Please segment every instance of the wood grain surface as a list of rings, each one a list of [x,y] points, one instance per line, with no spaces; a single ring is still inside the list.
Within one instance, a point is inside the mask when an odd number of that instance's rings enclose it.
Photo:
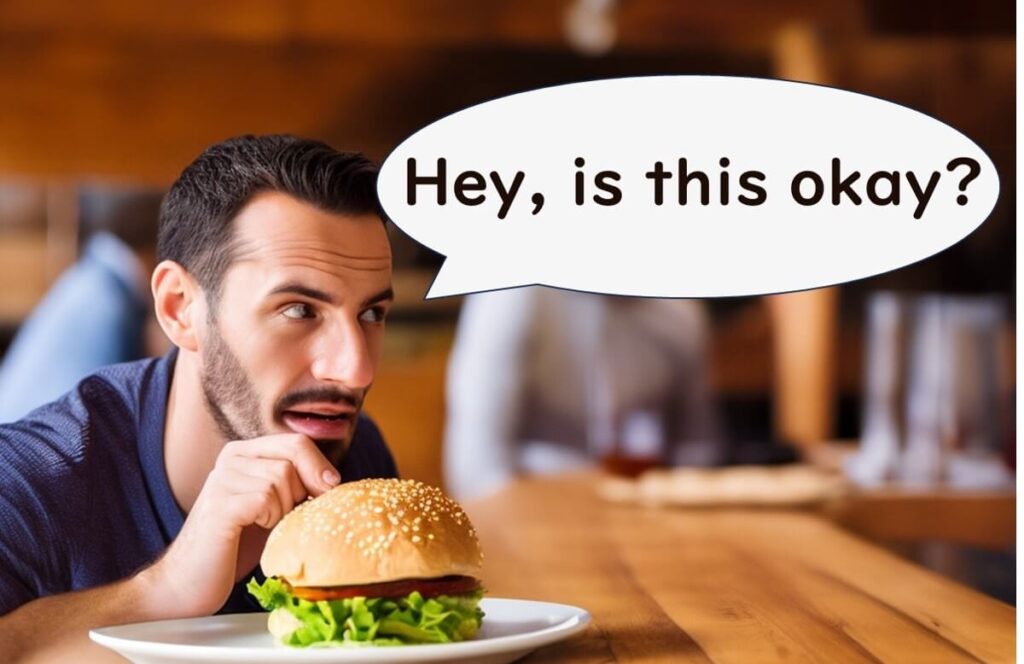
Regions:
[[[676,662],[1005,662],[1014,661],[1016,609],[903,560],[844,531],[817,514],[799,511],[654,509],[607,504],[598,497],[592,476],[520,479],[495,495],[465,505],[480,535],[486,558],[483,578],[491,596],[545,600],[581,606],[591,612],[594,622],[582,636],[534,653],[527,662],[655,661]]]

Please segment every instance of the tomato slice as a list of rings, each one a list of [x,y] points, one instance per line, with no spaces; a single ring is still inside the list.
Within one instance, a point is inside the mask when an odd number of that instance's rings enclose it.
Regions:
[[[312,601],[330,600],[357,597],[403,597],[417,590],[423,597],[432,597],[440,595],[457,595],[470,593],[480,589],[480,582],[473,577],[452,575],[433,579],[408,579],[384,583],[347,586],[319,587],[291,587],[292,594],[300,598]]]

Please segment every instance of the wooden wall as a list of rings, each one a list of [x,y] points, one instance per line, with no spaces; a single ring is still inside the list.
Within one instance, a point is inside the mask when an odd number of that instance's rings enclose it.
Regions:
[[[0,183],[19,182],[42,193],[44,222],[16,225],[0,206],[0,320],[15,326],[74,253],[68,193],[84,178],[168,184],[206,144],[240,133],[288,132],[317,137],[379,159],[408,134],[432,120],[480,100],[555,83],[629,74],[706,73],[807,78],[897,101],[939,117],[978,141],[1000,168],[1004,192],[990,221],[963,243],[927,262],[842,289],[842,307],[853,335],[859,327],[860,293],[879,288],[1013,291],[1015,228],[1015,51],[1013,2],[894,3],[877,0],[740,0],[731,3],[622,0],[616,4],[617,44],[606,56],[585,58],[567,44],[564,19],[569,2],[545,0],[507,2],[394,0],[375,3],[321,0],[186,1],[167,4],[106,0],[79,4],[52,0],[0,1]],[[716,385],[738,393],[765,395],[771,388],[770,332],[762,310],[753,305],[724,317],[714,348]],[[437,416],[425,425],[388,413],[411,442],[403,453],[432,477],[439,473],[439,459],[422,457],[420,447],[440,444]],[[384,368],[384,394],[401,394],[412,366],[434,384],[440,379],[444,350],[434,350],[434,359],[407,357]],[[859,339],[846,332],[838,361],[840,388],[855,392],[860,377]],[[424,403],[422,408],[439,412],[443,403]],[[383,393],[375,402],[386,409]]]

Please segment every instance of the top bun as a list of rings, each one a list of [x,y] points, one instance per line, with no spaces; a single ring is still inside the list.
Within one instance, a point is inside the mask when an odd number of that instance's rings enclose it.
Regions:
[[[316,498],[300,504],[280,521],[269,535],[260,563],[265,575],[281,577],[294,587],[319,587],[381,583],[404,579],[433,578],[450,575],[478,576],[482,565],[482,555],[475,531],[463,510],[439,489],[413,480],[369,479],[342,484]]]

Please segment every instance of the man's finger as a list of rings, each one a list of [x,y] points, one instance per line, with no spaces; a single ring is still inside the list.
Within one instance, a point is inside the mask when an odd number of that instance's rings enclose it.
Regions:
[[[340,481],[340,476],[334,467],[319,450],[311,439],[301,434],[278,434],[245,441],[237,441],[229,444],[230,453],[245,457],[256,457],[288,460],[292,462],[304,487],[311,495],[316,496],[336,486]]]
[[[272,492],[258,490],[254,492],[234,494],[227,498],[227,507],[234,518],[244,525],[254,524],[266,529],[272,529],[282,517],[279,500],[276,494]]]
[[[282,514],[289,512],[295,505],[297,501],[304,497],[305,492],[298,480],[293,466],[290,461],[278,459],[266,459],[261,458],[244,460],[246,466],[240,469],[241,472],[270,482],[273,486],[280,501]],[[295,482],[300,484],[300,492],[297,498],[294,494],[290,477],[295,476]]]

